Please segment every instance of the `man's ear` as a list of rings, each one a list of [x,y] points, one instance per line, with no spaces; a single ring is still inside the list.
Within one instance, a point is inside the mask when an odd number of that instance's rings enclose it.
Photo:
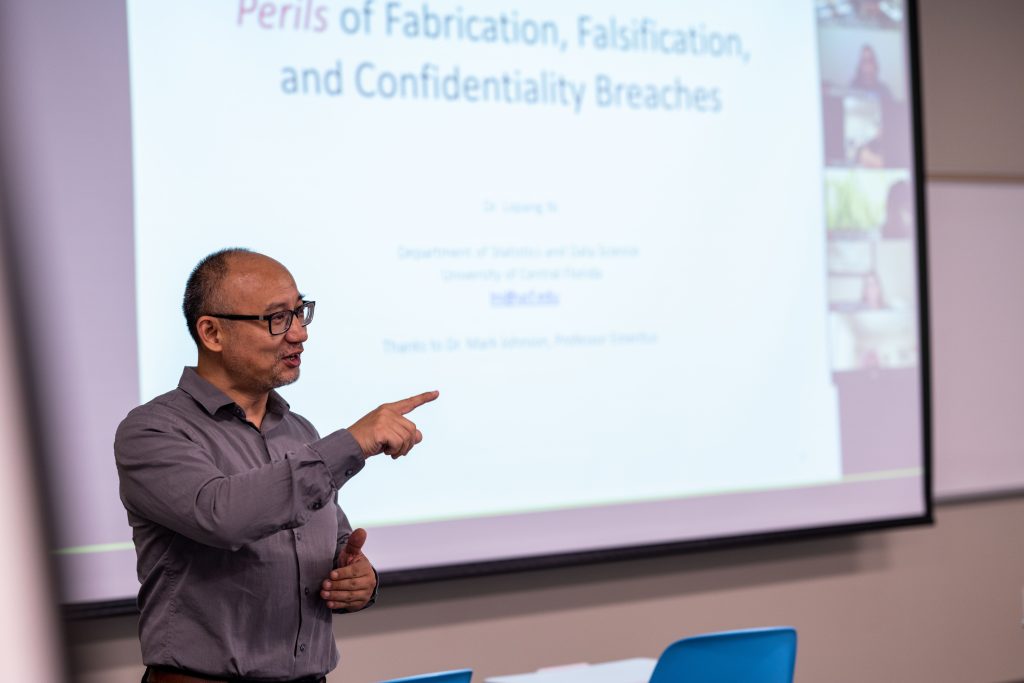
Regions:
[[[222,348],[223,339],[222,341],[223,330],[218,320],[210,317],[203,316],[198,319],[196,325],[197,334],[202,347],[211,352],[220,352]]]

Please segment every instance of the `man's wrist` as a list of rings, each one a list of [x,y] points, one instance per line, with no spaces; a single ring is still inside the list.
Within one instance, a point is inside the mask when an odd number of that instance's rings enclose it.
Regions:
[[[362,449],[354,437],[346,429],[340,429],[309,445],[312,451],[316,453],[327,466],[330,471],[335,490],[339,490],[342,486],[365,466],[365,460]]]

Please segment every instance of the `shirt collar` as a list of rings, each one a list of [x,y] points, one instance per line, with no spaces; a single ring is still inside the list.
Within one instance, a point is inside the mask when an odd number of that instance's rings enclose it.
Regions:
[[[218,388],[199,375],[195,367],[184,367],[178,387],[201,405],[208,414],[213,415],[222,408],[226,406],[237,406],[235,402]],[[267,412],[282,415],[286,414],[290,409],[289,405],[275,390],[271,390],[268,397]]]

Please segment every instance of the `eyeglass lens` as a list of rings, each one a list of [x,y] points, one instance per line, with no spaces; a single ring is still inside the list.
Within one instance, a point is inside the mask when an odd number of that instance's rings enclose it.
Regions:
[[[306,302],[293,311],[282,311],[273,315],[269,319],[269,325],[271,334],[276,335],[283,334],[289,330],[294,317],[297,313],[302,316],[302,325],[306,326],[312,321],[314,308],[313,302]]]

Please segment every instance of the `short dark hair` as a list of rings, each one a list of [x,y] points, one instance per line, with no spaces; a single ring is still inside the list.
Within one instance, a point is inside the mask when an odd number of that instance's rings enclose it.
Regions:
[[[241,254],[253,253],[250,249],[238,247],[232,247],[219,250],[204,257],[195,267],[187,280],[182,307],[190,335],[199,347],[200,343],[197,328],[198,317],[214,312],[211,308],[219,305],[220,288],[228,272],[229,261],[231,257]]]

